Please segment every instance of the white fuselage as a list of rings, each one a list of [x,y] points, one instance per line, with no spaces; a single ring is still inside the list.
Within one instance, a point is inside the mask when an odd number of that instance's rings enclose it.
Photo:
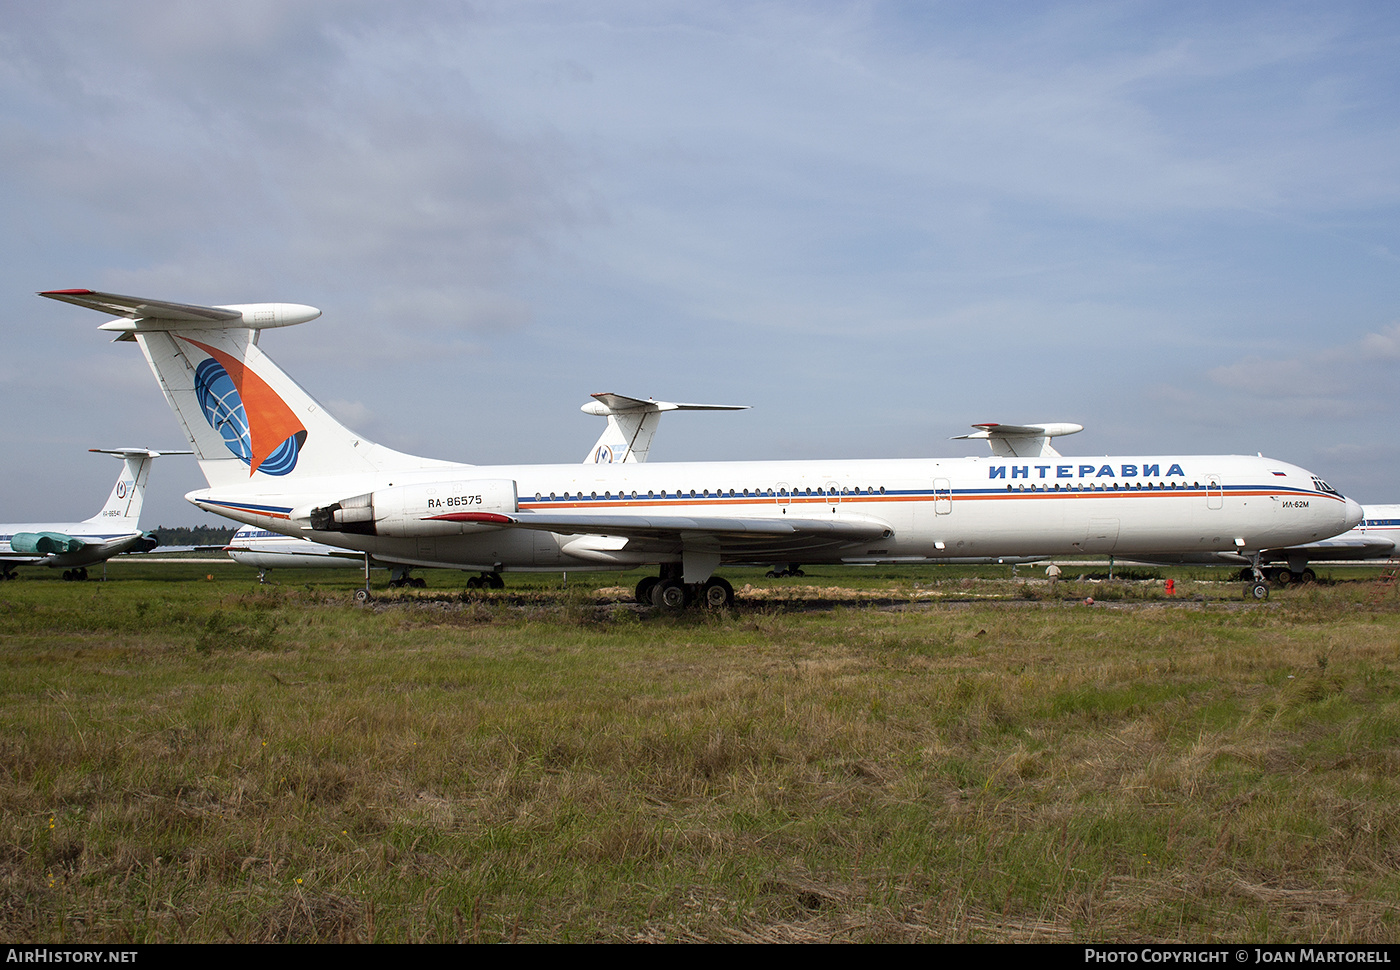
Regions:
[[[1363,507],[1363,520],[1345,534],[1337,536],[1338,539],[1362,538],[1372,540],[1389,541],[1392,545],[1390,550],[1379,549],[1373,554],[1372,558],[1386,558],[1394,555],[1396,549],[1400,547],[1400,505],[1369,505]]]
[[[409,564],[516,570],[631,566],[678,560],[684,533],[654,537],[609,536],[605,528],[552,532],[463,521],[452,535],[440,530],[408,538],[311,530],[308,510],[363,493],[407,485],[440,484],[444,497],[470,491],[474,482],[510,480],[519,499],[515,518],[576,512],[669,520],[688,515],[770,520],[792,519],[884,523],[889,534],[855,541],[767,538],[723,550],[722,562],[929,562],[973,558],[1188,552],[1248,552],[1322,539],[1344,531],[1360,520],[1360,508],[1294,465],[1256,456],[1166,456],[1115,458],[988,458],[697,463],[622,465],[451,466],[404,472],[302,480],[294,492],[268,493],[265,480],[258,488],[210,487],[186,496],[202,508],[260,527]]]
[[[363,568],[363,557],[353,551],[311,542],[305,539],[290,537],[283,533],[246,526],[236,533],[224,549],[236,563],[261,569],[294,568]]]

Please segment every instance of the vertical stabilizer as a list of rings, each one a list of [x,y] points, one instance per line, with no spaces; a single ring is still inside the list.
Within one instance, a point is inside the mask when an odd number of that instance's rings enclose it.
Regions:
[[[187,451],[158,452],[146,449],[122,448],[118,449],[89,449],[93,452],[116,455],[124,460],[124,466],[103,508],[94,516],[85,522],[95,524],[110,524],[134,531],[139,529],[138,523],[144,500],[144,493],[152,459],[165,454],[191,454]]]
[[[952,440],[982,439],[986,440],[993,454],[1002,457],[1059,457],[1060,453],[1051,445],[1051,438],[1076,433],[1083,430],[1083,426],[1069,423],[1052,423],[1029,425],[1010,425],[994,423],[972,425],[979,431],[972,434],[956,436]]]
[[[253,485],[264,490],[283,489],[301,479],[437,467],[450,463],[408,456],[368,441],[340,424],[256,346],[262,329],[303,323],[321,315],[314,307],[292,304],[254,304],[208,307],[81,290],[46,291],[42,296],[120,316],[100,327],[138,343],[186,434],[208,483],[215,487]]]
[[[183,427],[208,481],[213,487],[246,484],[256,477],[266,484],[302,477],[372,472],[381,468],[373,453],[387,450],[359,437],[330,416],[256,346],[254,330],[202,330],[195,333],[163,332],[137,333],[136,337],[169,403]]]
[[[586,413],[607,417],[607,426],[584,460],[584,464],[631,463],[645,462],[662,413],[668,411],[697,410],[744,410],[746,406],[690,404],[638,399],[612,393],[599,393],[591,395],[594,399],[580,408]]]

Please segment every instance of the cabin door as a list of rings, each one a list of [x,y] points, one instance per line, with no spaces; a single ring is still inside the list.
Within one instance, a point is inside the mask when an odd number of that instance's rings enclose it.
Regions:
[[[952,492],[950,480],[946,478],[935,478],[934,483],[934,506],[936,514],[943,515],[951,513],[952,507]]]

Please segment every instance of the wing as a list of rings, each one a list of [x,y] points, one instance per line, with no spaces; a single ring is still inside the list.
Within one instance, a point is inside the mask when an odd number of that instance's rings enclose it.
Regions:
[[[1378,559],[1393,554],[1397,544],[1389,538],[1375,537],[1357,537],[1353,538],[1337,538],[1285,548],[1264,550],[1264,555],[1285,558],[1291,555],[1303,554],[1310,560],[1351,560]]]
[[[801,560],[805,554],[838,546],[861,544],[892,535],[891,525],[876,519],[856,516],[804,517],[784,515],[767,517],[715,516],[633,515],[581,512],[519,512],[511,514],[491,512],[457,512],[428,517],[424,521],[473,523],[588,537],[563,544],[566,553],[607,563],[624,550],[634,552],[680,553],[688,582],[702,580],[721,562],[739,563]]]
[[[610,535],[659,540],[672,540],[686,534],[704,534],[729,541],[746,540],[759,544],[774,539],[812,540],[826,545],[835,542],[856,542],[888,536],[892,531],[888,524],[875,519],[850,517],[806,518],[791,516],[764,518],[721,516],[628,515],[582,512],[519,512],[512,514],[489,512],[455,512],[426,517],[425,521],[469,522],[566,534]]]

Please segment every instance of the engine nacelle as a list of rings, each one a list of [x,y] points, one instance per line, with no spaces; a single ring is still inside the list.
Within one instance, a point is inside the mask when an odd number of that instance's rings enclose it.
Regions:
[[[515,514],[518,510],[516,481],[500,479],[445,482],[389,487],[310,510],[310,523],[313,530],[401,538],[448,536],[478,531],[490,524],[472,520],[472,513]]]
[[[62,533],[52,532],[29,533],[22,532],[13,535],[10,541],[11,549],[14,553],[45,555],[59,555],[78,551],[87,544],[82,540]]]

